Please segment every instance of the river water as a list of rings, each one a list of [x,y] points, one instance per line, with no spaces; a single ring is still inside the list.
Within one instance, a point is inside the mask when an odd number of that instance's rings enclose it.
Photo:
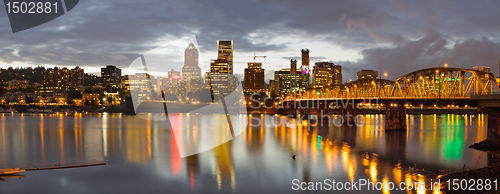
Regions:
[[[0,181],[0,193],[178,193],[182,192],[261,193],[281,193],[292,192],[297,186],[292,182],[315,181],[322,182],[326,179],[333,179],[337,182],[364,179],[374,182],[399,182],[423,180],[427,178],[408,170],[413,167],[430,171],[471,169],[488,166],[488,154],[467,147],[487,138],[487,115],[407,115],[408,132],[384,132],[384,115],[365,115],[365,125],[351,127],[331,125],[316,125],[305,121],[299,122],[277,115],[237,115],[238,119],[251,122],[234,139],[212,149],[182,159],[173,133],[164,121],[146,120],[131,115],[113,114],[79,114],[70,116],[65,114],[0,114],[0,166],[13,166],[27,164],[45,164],[95,160],[104,161],[107,165],[79,168],[22,172],[23,178],[13,178]],[[187,115],[178,114],[175,122],[185,123],[177,126],[186,127],[183,140],[197,142],[207,136],[203,133],[204,120],[213,121],[225,117],[225,115]],[[386,190],[369,192],[378,193],[408,193],[404,191]],[[439,193],[428,188],[413,193]],[[228,134],[211,134],[210,138],[226,137]],[[365,189],[361,191],[343,191],[350,193],[368,193]],[[276,125],[289,121],[297,125]]]

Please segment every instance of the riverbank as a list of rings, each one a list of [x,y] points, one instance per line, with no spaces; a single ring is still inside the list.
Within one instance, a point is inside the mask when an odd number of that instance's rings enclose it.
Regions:
[[[0,106],[0,112],[9,113],[7,112],[24,113],[36,113],[67,112],[77,112],[81,113],[90,112],[101,113],[105,112],[110,113],[122,113],[126,114],[147,113],[164,113],[163,103],[155,102],[147,102],[141,104],[136,110],[131,106],[115,105],[105,106],[89,105],[83,106],[61,105],[48,105],[44,106],[26,105]],[[405,111],[409,114],[481,114],[477,108],[460,108],[448,109],[426,108],[421,109],[419,108],[409,108]],[[174,103],[167,103],[168,113],[187,113],[195,110],[199,110],[204,107],[211,104],[196,104]],[[247,107],[246,113],[251,114],[267,114],[271,115],[278,114],[286,114],[290,111],[280,107],[261,107],[257,108],[253,107]],[[358,108],[356,112],[358,114],[385,114],[386,110],[382,109]],[[342,109],[330,109],[330,114],[342,114]],[[315,110],[313,109],[310,114],[317,114]],[[242,112],[238,110],[232,110],[232,112]]]
[[[499,181],[500,173],[500,141],[496,140],[489,140],[487,139],[469,146],[469,148],[487,152],[489,165],[487,167],[476,169],[459,171],[451,172],[446,173],[437,175],[434,179],[439,179],[441,183],[441,191],[444,191],[446,193],[472,193],[470,192],[479,193],[498,193],[500,190],[500,186],[499,184],[492,182],[496,180]],[[460,185],[462,180],[466,180],[468,185],[470,189],[454,189],[453,180],[457,179]],[[488,183],[484,182],[481,184],[478,182],[479,180],[486,181],[488,178],[491,182],[492,188],[488,191],[484,190],[480,191],[477,186],[481,185],[484,186]],[[451,184],[450,186],[447,181]],[[475,185],[471,184],[475,183]],[[496,185],[496,189],[494,188]]]

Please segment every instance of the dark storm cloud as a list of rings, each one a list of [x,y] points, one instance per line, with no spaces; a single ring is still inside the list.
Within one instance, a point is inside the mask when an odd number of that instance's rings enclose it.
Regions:
[[[425,68],[443,66],[446,62],[451,67],[470,69],[474,66],[490,66],[495,74],[500,56],[500,44],[486,37],[478,39],[473,38],[448,44],[452,45],[447,47],[448,42],[444,39],[442,35],[435,33],[414,41],[407,41],[394,47],[386,48],[376,48],[366,49],[361,52],[363,59],[352,66],[357,66],[356,71],[363,69],[370,69],[379,70],[380,73],[385,72],[391,72],[388,78],[395,79],[405,74]]]
[[[4,16],[2,20],[2,37],[0,41],[0,45],[3,51],[1,58],[6,62],[16,61],[30,64],[45,63],[57,65],[101,65],[107,63],[114,63],[124,67],[141,54],[160,45],[157,41],[164,37],[174,39],[196,34],[201,51],[216,50],[215,42],[219,39],[233,40],[240,51],[262,51],[283,49],[284,45],[260,43],[254,43],[245,36],[252,31],[267,26],[280,19],[280,10],[263,7],[255,1],[236,2],[196,1],[171,2],[157,1],[142,2],[117,0],[115,1],[83,1],[74,9],[56,20],[20,33],[12,34],[8,28],[8,22]],[[260,10],[264,12],[256,15],[254,10]],[[51,55],[47,56],[41,55],[42,51]],[[6,16],[3,9],[0,14]],[[278,16],[270,16],[274,13]]]
[[[347,1],[260,1],[256,0],[240,1],[148,1],[114,0],[102,1],[90,0],[80,2],[73,10],[50,22],[22,32],[13,34],[10,29],[5,9],[0,9],[0,60],[6,63],[40,64],[94,66],[110,64],[126,67],[141,54],[159,46],[167,40],[195,35],[201,52],[216,52],[216,40],[234,40],[236,52],[283,52],[277,58],[289,59],[290,54],[285,53],[296,47],[295,42],[324,42],[346,49],[353,49],[359,51],[362,58],[358,61],[351,61],[344,65],[344,70],[354,71],[366,68],[389,72],[392,77],[411,70],[447,62],[455,66],[468,67],[475,65],[493,66],[494,71],[498,60],[498,46],[500,31],[500,14],[497,10],[500,2],[494,1],[384,1],[361,0]],[[311,61],[320,61],[333,56],[311,56]],[[272,41],[280,38],[287,38],[295,40]]]

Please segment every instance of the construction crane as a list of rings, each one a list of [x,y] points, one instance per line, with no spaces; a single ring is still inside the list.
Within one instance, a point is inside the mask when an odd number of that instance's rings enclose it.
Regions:
[[[266,56],[257,56],[255,52],[253,57],[254,59],[254,63],[256,59],[257,58],[266,58]]]
[[[255,52],[253,56],[243,55],[238,57],[252,57],[254,60],[255,63],[257,57],[258,58],[265,58],[268,56],[257,56]]]

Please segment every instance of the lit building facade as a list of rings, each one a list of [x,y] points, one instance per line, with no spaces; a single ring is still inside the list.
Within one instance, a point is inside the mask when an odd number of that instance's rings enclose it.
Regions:
[[[134,75],[128,75],[126,76],[125,85],[128,89],[129,90],[135,94],[133,95],[137,95],[137,99],[140,101],[149,100],[147,97],[152,95],[154,91],[154,89],[152,85],[152,81],[155,77],[146,73],[137,73]]]
[[[248,64],[248,68],[245,68],[244,73],[244,86],[243,84],[244,91],[263,91],[265,90],[265,86],[264,77],[265,69],[262,69],[262,63],[258,62],[249,62]]]
[[[222,96],[226,96],[237,87],[237,79],[233,75],[229,73],[229,64],[228,60],[224,59],[219,59],[215,60],[211,60],[210,68],[210,72],[207,72],[205,78],[212,95],[212,99],[217,100]]]
[[[473,67],[473,70],[484,72],[489,73],[491,72],[491,68],[486,66],[477,66]]]
[[[198,50],[192,42],[191,42],[185,50],[184,55],[184,65],[182,69],[182,79],[183,81],[187,81],[191,79],[192,78],[201,78],[201,69],[198,65],[199,56]]]
[[[10,81],[8,81],[8,88],[10,89],[14,89],[27,88],[29,85],[29,81],[27,80],[19,80],[13,79]]]
[[[101,84],[104,86],[110,85],[116,83],[121,82],[121,69],[117,68],[118,67],[111,65],[109,65],[104,68],[101,68]]]
[[[339,85],[342,83],[342,79],[341,66],[328,62],[317,62],[314,67],[313,70],[313,80],[312,87],[315,88],[323,88],[332,86]]]
[[[222,41],[218,40],[217,42],[218,48],[218,59],[223,59],[227,60],[228,72],[229,74],[233,74],[233,41]]]
[[[170,94],[178,95],[178,89],[177,85],[181,79],[181,75],[180,72],[176,71],[172,69],[172,70],[168,72],[168,77],[158,77],[157,80],[157,89],[158,87],[157,93],[160,94],[161,94],[162,91],[172,93]]]
[[[77,66],[71,70],[65,67],[61,69],[56,67],[54,68],[49,68],[45,70],[44,75],[44,82],[41,88],[41,92],[64,92],[69,91],[74,88],[78,86],[84,86],[84,70]]]
[[[201,68],[198,66],[199,56],[198,50],[192,42],[191,42],[185,50],[184,55],[185,53],[184,66],[182,69],[182,82],[184,82],[181,87],[181,95],[188,94],[186,93],[191,92],[193,93],[202,89],[203,85],[203,81],[201,77]]]
[[[290,63],[290,69],[283,69],[280,71],[275,71],[274,77],[274,81],[275,87],[274,85],[276,91],[276,88],[279,92],[278,94],[282,95],[291,94],[291,93],[304,91],[308,86],[309,84],[309,77],[310,75],[306,71],[300,70],[293,72],[291,70],[296,64],[296,60],[291,60]]]
[[[358,80],[363,79],[378,79],[378,72],[373,70],[364,70],[357,72],[357,78]]]
[[[70,70],[70,87],[73,88],[84,85],[84,71],[83,69],[76,66],[76,67]]]

